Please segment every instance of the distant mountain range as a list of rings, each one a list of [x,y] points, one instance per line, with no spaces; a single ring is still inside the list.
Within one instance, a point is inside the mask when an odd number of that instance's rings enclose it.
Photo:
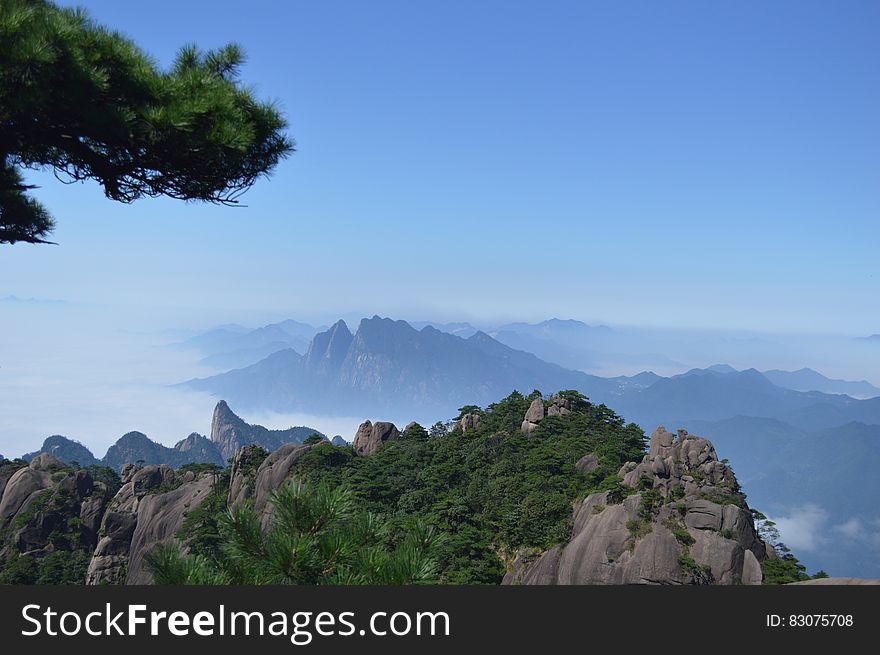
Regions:
[[[291,347],[274,353],[255,364],[182,384],[188,388],[210,392],[244,408],[354,415],[389,411],[420,417],[451,414],[464,403],[486,403],[515,389],[527,393],[533,389],[576,389],[598,402],[606,403],[628,419],[648,427],[667,420],[719,420],[739,415],[779,419],[800,427],[823,428],[853,422],[880,423],[880,390],[865,381],[853,382],[828,378],[809,368],[791,372],[774,370],[763,373],[753,369],[739,371],[725,364],[664,378],[648,371],[634,376],[600,377],[550,363],[529,352],[511,347],[477,329],[465,339],[427,324],[418,330],[408,323],[375,316],[361,321],[354,335],[343,320],[314,336],[304,356]],[[579,322],[551,320],[540,324],[511,324],[500,332],[537,335],[553,333],[605,334],[609,328],[587,326]],[[452,324],[451,329],[466,333],[468,324]]]
[[[280,350],[291,348],[304,352],[313,337],[320,329],[307,324],[288,319],[279,323],[271,324],[255,329],[251,329],[236,325],[222,326],[173,344],[173,348],[194,350],[202,355],[201,364],[219,369],[228,369],[246,366],[262,359]]]
[[[859,398],[870,398],[880,396],[880,389],[864,380],[858,381],[851,381],[829,378],[810,368],[803,368],[796,371],[769,370],[763,372],[764,376],[778,386],[799,391],[817,391],[834,394],[844,394]]]
[[[419,330],[405,322],[375,317],[361,321],[354,335],[343,321],[316,335],[303,356],[291,349],[280,351],[248,367],[185,383],[187,387],[217,394],[242,407],[333,414],[377,416],[391,412],[400,417],[452,417],[463,404],[484,404],[513,391],[576,389],[651,432],[658,424],[685,428],[715,440],[732,461],[755,506],[770,512],[792,512],[806,504],[815,504],[827,517],[829,531],[835,523],[877,529],[856,541],[839,541],[834,554],[804,552],[802,557],[816,568],[827,566],[837,571],[870,570],[880,576],[880,569],[869,562],[880,557],[874,542],[880,545],[880,514],[874,508],[874,498],[880,496],[880,480],[872,473],[880,463],[880,391],[868,382],[831,379],[811,369],[758,371],[719,364],[667,377],[646,371],[633,376],[600,377],[560,366],[501,342],[501,337],[524,345],[547,334],[571,332],[604,338],[606,328],[554,320],[535,325],[512,324],[490,335],[465,324],[422,325]]]
[[[77,462],[80,466],[103,465],[119,471],[126,463],[163,464],[176,468],[191,463],[207,463],[225,466],[227,460],[245,445],[256,444],[271,452],[288,443],[301,444],[309,437],[316,434],[326,439],[322,433],[310,427],[299,426],[281,430],[269,430],[262,426],[249,424],[234,414],[225,401],[220,401],[215,408],[212,421],[211,439],[194,432],[170,448],[152,440],[142,433],[135,431],[125,434],[110,447],[103,458],[97,459],[90,450],[79,442],[60,435],[49,436],[44,442],[40,450],[25,454],[21,458],[29,462],[40,453],[48,453],[65,463]],[[336,437],[334,443],[340,443]]]
[[[239,406],[287,411],[293,410],[350,415],[388,410],[420,416],[449,414],[463,404],[491,402],[513,390],[576,388],[589,395],[605,394],[617,385],[608,380],[546,362],[532,354],[508,347],[479,330],[465,339],[427,325],[418,331],[406,322],[375,317],[361,321],[354,335],[343,320],[315,336],[305,354],[301,356],[293,349],[282,350],[253,365],[207,378],[187,381],[185,387],[211,392],[228,399]]]
[[[716,421],[740,415],[777,419],[805,429],[824,429],[855,421],[870,424],[880,424],[880,397],[860,400],[844,395],[812,391],[804,392],[780,387],[755,369],[729,372],[707,369],[695,369],[684,374],[660,379],[646,388],[625,390],[611,405],[626,418],[644,426],[686,420]]]

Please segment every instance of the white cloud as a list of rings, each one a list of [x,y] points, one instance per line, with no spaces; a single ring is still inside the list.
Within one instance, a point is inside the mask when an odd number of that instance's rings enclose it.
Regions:
[[[816,552],[824,548],[827,539],[826,526],[828,519],[828,511],[813,503],[790,509],[789,514],[771,518],[776,524],[783,542],[795,552]]]
[[[834,526],[831,530],[850,540],[854,540],[865,537],[866,532],[866,528],[864,523],[859,517],[853,517],[842,523]]]

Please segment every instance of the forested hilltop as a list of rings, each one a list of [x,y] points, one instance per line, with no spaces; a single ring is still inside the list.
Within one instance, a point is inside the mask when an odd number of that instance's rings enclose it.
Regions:
[[[351,445],[333,445],[317,434],[302,444],[286,444],[271,453],[254,444],[240,448],[225,469],[213,464],[124,466],[120,476],[105,467],[76,468],[47,454],[0,464],[0,583],[169,583],[417,583],[475,584],[529,583],[528,567],[552,558],[574,537],[583,542],[590,518],[619,522],[605,527],[620,538],[605,547],[600,564],[628,582],[686,584],[726,584],[793,581],[807,578],[794,556],[773,549],[773,527],[749,509],[732,472],[706,439],[657,431],[647,454],[644,430],[572,390],[544,398],[536,391],[527,396],[517,392],[486,407],[464,406],[455,420],[425,428],[413,422],[400,431],[393,424],[364,422]],[[581,572],[572,580],[595,584],[595,575]],[[574,565],[585,567],[585,554]]]

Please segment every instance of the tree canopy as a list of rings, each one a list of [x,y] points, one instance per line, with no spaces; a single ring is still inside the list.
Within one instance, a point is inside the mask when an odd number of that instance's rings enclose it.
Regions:
[[[273,103],[260,101],[237,80],[244,53],[235,44],[204,53],[194,46],[183,46],[169,70],[163,70],[131,40],[94,22],[83,10],[62,8],[44,0],[4,0],[0,5],[0,243],[45,243],[55,224],[48,211],[28,193],[34,188],[24,183],[22,169],[49,168],[61,181],[99,181],[109,199],[127,203],[148,195],[230,204],[293,151],[293,142],[285,135],[286,122]]]
[[[160,545],[145,557],[157,584],[421,584],[435,581],[436,565],[433,553],[443,540],[433,529],[417,522],[389,548],[389,524],[381,517],[356,509],[352,492],[342,487],[319,484],[309,488],[298,482],[287,481],[272,494],[270,525],[263,527],[261,515],[248,503],[222,510],[211,520],[210,512],[194,513],[188,517],[183,532],[191,532],[188,542],[195,552],[184,555],[176,544]]]

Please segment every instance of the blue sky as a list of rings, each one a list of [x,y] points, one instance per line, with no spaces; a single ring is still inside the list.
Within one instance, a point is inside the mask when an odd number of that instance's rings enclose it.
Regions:
[[[184,42],[212,48],[236,40],[250,56],[242,77],[264,97],[277,99],[289,118],[299,151],[245,196],[246,209],[145,199],[128,207],[106,200],[95,185],[63,186],[44,173],[30,176],[43,187],[37,193],[58,218],[57,246],[0,248],[0,296],[11,294],[124,307],[163,308],[179,325],[288,316],[317,321],[353,311],[416,319],[535,320],[556,316],[623,324],[859,334],[879,333],[880,151],[880,2],[775,2],[178,2],[80,2],[97,20],[124,32],[166,65]]]

